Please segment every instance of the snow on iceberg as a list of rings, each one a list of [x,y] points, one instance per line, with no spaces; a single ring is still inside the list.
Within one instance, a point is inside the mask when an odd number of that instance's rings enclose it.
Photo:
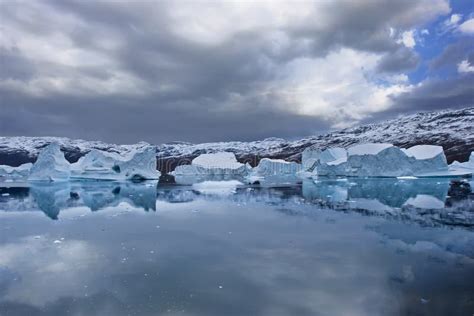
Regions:
[[[156,180],[160,178],[160,173],[156,168],[156,148],[148,145],[143,148],[132,151],[124,156],[114,153],[105,152],[93,149],[75,163],[71,165],[71,178],[86,179],[117,180]]]
[[[246,176],[252,169],[249,165],[238,162],[234,154],[230,152],[218,152],[220,153],[203,154],[195,158],[190,165],[183,165],[176,167],[174,171],[170,173],[175,176],[197,176],[201,175],[218,176],[228,175],[235,176]]]
[[[17,167],[13,167],[5,165],[0,165],[0,179],[17,180],[23,180],[27,179],[30,172],[30,170],[33,164],[31,163],[26,163]]]
[[[30,170],[28,180],[33,181],[65,181],[69,180],[70,176],[70,166],[69,162],[65,159],[64,155],[61,151],[58,143],[51,143],[42,150],[39,154],[37,160],[33,165]]]

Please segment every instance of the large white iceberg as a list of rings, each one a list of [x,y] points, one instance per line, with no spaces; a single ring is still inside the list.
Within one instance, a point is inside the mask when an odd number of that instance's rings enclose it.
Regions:
[[[55,143],[51,143],[42,150],[39,154],[37,160],[33,165],[30,170],[28,180],[33,181],[65,181],[69,180],[70,176],[70,166],[69,162],[65,159],[64,154],[61,152],[59,144]]]
[[[238,162],[234,154],[230,152],[218,152],[220,153],[203,154],[195,158],[191,163],[191,165],[183,165],[176,167],[174,171],[170,173],[175,176],[199,176],[203,175],[210,176],[221,176],[225,175],[236,176],[246,176],[252,169],[249,165]]]
[[[347,159],[343,157],[336,160],[321,164],[317,170],[317,175],[328,176],[342,176],[365,177],[395,177],[412,175],[412,167],[408,157],[401,149],[390,144],[379,143],[381,144],[361,144],[350,147],[347,152]]]
[[[419,176],[433,174],[438,174],[441,172],[448,172],[448,166],[447,161],[442,147],[433,145],[418,145],[412,147],[405,150],[404,151],[407,156],[412,158],[411,160],[413,173],[415,176]]]
[[[454,171],[450,171],[442,147],[430,145],[419,145],[406,149],[401,149],[391,144],[379,143],[370,143],[352,146],[347,151],[347,157],[345,157],[342,150],[331,150],[337,154],[325,154],[328,158],[327,161],[322,160],[325,152],[320,153],[320,162],[317,167],[315,173],[319,176],[329,176],[372,177],[404,177],[408,176],[425,177],[456,176],[464,175],[466,172]]]
[[[35,164],[32,167],[28,179],[32,181],[66,181],[70,179],[87,179],[110,180],[155,180],[160,178],[160,172],[156,170],[156,151],[155,147],[147,145],[139,149],[134,150],[124,155],[100,151],[94,149],[81,158],[76,163],[71,164],[66,160],[57,143],[52,143],[41,151]]]
[[[17,167],[13,167],[5,165],[0,165],[0,178],[1,180],[5,179],[10,180],[23,180],[27,179],[30,172],[30,170],[33,164],[31,163],[26,163]]]
[[[160,173],[156,168],[156,149],[152,146],[145,146],[144,148],[133,151],[124,156],[114,153],[105,152],[93,149],[75,163],[71,165],[71,178],[88,179],[115,180],[154,180],[159,179]]]

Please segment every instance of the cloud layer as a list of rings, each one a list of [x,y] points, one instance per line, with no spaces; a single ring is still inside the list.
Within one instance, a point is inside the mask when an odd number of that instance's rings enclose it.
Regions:
[[[235,1],[211,2],[136,1],[132,3],[109,1],[94,2],[49,0],[34,2],[5,1],[1,3],[0,72],[0,133],[4,135],[44,135],[78,137],[118,142],[135,142],[142,139],[154,143],[177,140],[200,141],[239,139],[248,140],[271,136],[294,137],[352,125],[384,112],[400,108],[415,110],[426,106],[400,104],[401,100],[421,98],[430,81],[420,83],[412,82],[407,75],[425,62],[416,49],[424,26],[451,13],[450,5],[446,0],[302,2],[293,4],[283,1],[261,1],[253,3]],[[459,34],[456,46],[468,41],[471,20],[451,16],[444,28]],[[466,54],[472,48],[461,48],[451,64],[459,70],[459,80],[473,82],[468,70],[472,65]],[[432,108],[456,106],[447,95],[442,104]],[[447,47],[445,53],[448,65],[451,59]],[[454,95],[454,100],[467,97]]]

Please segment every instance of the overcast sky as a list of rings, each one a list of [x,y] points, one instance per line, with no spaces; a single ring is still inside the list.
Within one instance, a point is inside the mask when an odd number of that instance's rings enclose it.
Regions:
[[[0,0],[0,136],[62,136],[120,143],[144,141],[159,143],[178,140],[195,142],[229,140],[252,140],[273,137],[294,138],[424,110],[466,107],[474,105],[474,0],[297,1],[260,1],[253,3],[249,1],[100,1],[66,0],[24,1]]]

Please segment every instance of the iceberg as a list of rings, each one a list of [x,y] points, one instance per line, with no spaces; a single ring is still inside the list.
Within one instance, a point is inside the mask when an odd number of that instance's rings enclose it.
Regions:
[[[441,146],[428,145],[418,145],[409,148],[405,150],[403,150],[406,155],[411,158],[413,174],[416,176],[421,176],[424,174],[438,173],[442,173],[448,171],[448,166],[445,154]]]
[[[203,176],[201,175],[210,176],[240,176],[244,177],[248,175],[252,168],[249,165],[238,162],[234,154],[230,152],[218,152],[220,153],[206,154],[202,154],[191,161],[191,165],[181,165],[175,168],[175,169],[171,174],[175,176]]]
[[[161,176],[160,172],[156,170],[156,149],[152,146],[147,146],[139,150],[132,151],[127,156],[122,156],[118,154],[105,152],[94,149],[81,158],[75,163],[71,165],[71,178],[82,179],[119,180],[157,180]]]
[[[330,149],[321,153],[319,162],[315,174],[319,176],[324,176],[335,177],[339,176],[350,177],[444,177],[463,176],[467,174],[461,170],[449,170],[444,152],[442,146],[426,145],[419,145],[406,149],[401,149],[391,144],[381,143],[369,143],[352,146],[347,151],[347,156],[344,155],[343,149]]]
[[[139,149],[135,149],[124,155],[106,152],[93,149],[75,163],[71,164],[66,160],[57,143],[52,143],[40,152],[36,163],[32,167],[28,179],[32,181],[66,181],[72,179],[85,179],[108,180],[157,180],[161,176],[160,172],[156,170],[156,149],[152,146],[145,146]]]
[[[30,173],[27,180],[34,181],[65,181],[69,180],[70,176],[70,166],[69,162],[65,159],[64,155],[61,151],[58,143],[51,143],[42,150],[39,154],[37,160],[30,169]]]
[[[26,163],[17,167],[13,167],[5,165],[0,165],[0,179],[17,180],[25,180],[27,179],[30,172],[30,170],[33,164],[31,163]]]
[[[457,161],[455,161],[450,165],[449,166],[449,170],[452,172],[460,172],[474,174],[474,152],[471,152],[470,156],[468,161],[466,162],[461,163]]]
[[[308,147],[303,151],[302,156],[302,166],[303,172],[313,172],[319,161],[321,153],[321,150],[317,148],[312,147]]]
[[[370,143],[357,145],[350,147],[347,152],[347,158],[343,157],[320,165],[317,170],[318,176],[340,176],[363,177],[392,177],[409,176],[413,174],[412,168],[412,164],[409,158],[401,149],[390,144],[380,143]]]
[[[323,151],[316,148],[308,148],[303,152],[302,157],[302,165],[303,163],[302,171],[298,173],[298,176],[305,178],[313,176],[320,172],[320,165],[329,164],[331,167],[331,171],[321,171],[325,175],[343,173],[345,171],[338,171],[334,170],[339,168],[335,166],[338,166],[347,161],[347,151],[343,148],[337,147],[329,148]],[[321,170],[325,169],[327,168],[322,167]]]
[[[148,146],[140,150],[132,152],[129,159],[125,159],[117,163],[116,165],[119,169],[119,174],[123,175],[122,179],[133,180],[158,180],[161,174],[156,168],[156,148],[152,146]]]
[[[294,162],[289,162],[284,160],[278,159],[274,159],[264,158],[260,160],[260,161],[257,167],[256,167],[251,171],[252,176],[262,176],[285,175],[296,175],[297,172],[301,171],[302,167],[301,164]]]

